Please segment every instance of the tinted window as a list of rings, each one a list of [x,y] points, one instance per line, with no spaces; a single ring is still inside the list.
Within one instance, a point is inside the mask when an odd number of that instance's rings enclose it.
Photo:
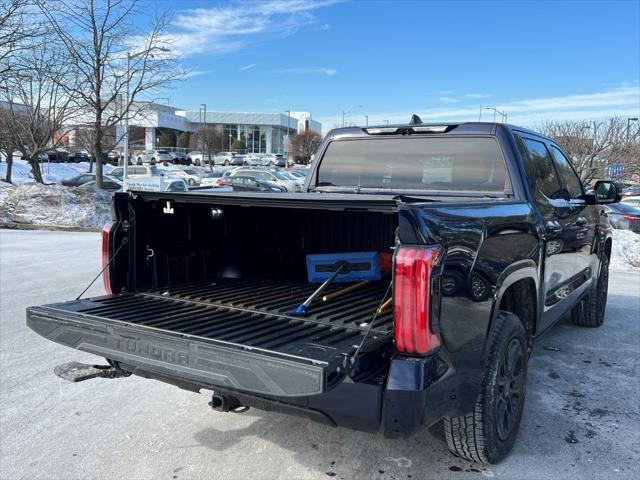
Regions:
[[[560,183],[550,155],[544,143],[526,138],[519,140],[519,143],[529,186],[535,201],[539,206],[546,203],[545,197],[552,199],[560,198],[562,196],[560,192]]]
[[[634,208],[632,205],[621,203],[617,203],[619,204],[614,204],[607,206],[616,213],[631,215],[640,215],[640,211],[638,208]]]
[[[183,182],[174,182],[170,184],[169,191],[186,191],[186,188]]]
[[[582,195],[583,193],[580,181],[565,155],[555,146],[551,146],[551,150],[554,157],[559,174],[563,180],[571,198],[576,198]]]
[[[504,192],[506,179],[505,164],[496,140],[492,138],[451,138],[433,137],[373,138],[332,142],[323,157],[319,168],[317,186],[338,186],[387,189],[394,190],[471,191]]]

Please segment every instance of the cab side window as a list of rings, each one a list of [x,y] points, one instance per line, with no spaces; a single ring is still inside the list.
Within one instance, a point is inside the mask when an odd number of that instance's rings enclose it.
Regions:
[[[581,196],[583,192],[580,180],[567,159],[560,149],[552,145],[551,150],[559,173],[571,198],[577,198]]]
[[[516,136],[516,140],[523,162],[529,187],[534,201],[540,210],[543,216],[553,215],[554,208],[551,204],[549,200],[563,198],[567,195],[562,189],[557,172],[554,166],[553,161],[544,143],[536,140]]]

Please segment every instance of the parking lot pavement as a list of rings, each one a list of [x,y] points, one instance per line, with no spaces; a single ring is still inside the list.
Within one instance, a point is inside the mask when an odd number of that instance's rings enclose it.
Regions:
[[[165,384],[136,377],[115,380],[97,379],[77,384],[62,382],[52,372],[54,365],[72,360],[96,363],[96,357],[46,341],[25,327],[25,306],[74,298],[100,269],[100,236],[93,233],[79,233],[0,230],[0,475],[1,479],[38,478],[91,479],[186,479],[190,478],[257,479],[403,479],[480,478],[529,479],[638,478],[640,461],[639,363],[640,353],[640,274],[612,272],[606,322],[601,329],[578,328],[565,321],[538,340],[530,364],[526,408],[515,451],[499,466],[484,467],[451,457],[437,427],[408,440],[386,440],[379,436],[323,426],[298,418],[252,410],[243,414],[218,413],[209,410],[207,393],[193,394]],[[89,293],[100,294],[102,287],[99,280]]]

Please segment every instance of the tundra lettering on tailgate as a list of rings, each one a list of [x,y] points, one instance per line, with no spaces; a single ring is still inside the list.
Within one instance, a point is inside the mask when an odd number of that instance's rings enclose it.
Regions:
[[[115,341],[115,347],[123,351],[142,355],[147,357],[164,361],[170,363],[185,365],[189,366],[189,357],[188,353],[174,350],[141,340],[137,340],[128,338],[117,338]]]

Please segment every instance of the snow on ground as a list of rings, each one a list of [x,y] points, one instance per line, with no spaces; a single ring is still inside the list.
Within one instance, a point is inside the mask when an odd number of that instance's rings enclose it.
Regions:
[[[41,169],[45,183],[59,183],[61,180],[70,178],[89,171],[89,162],[71,163],[49,163],[45,162],[41,164]],[[34,181],[31,171],[31,167],[26,160],[19,160],[14,159],[12,171],[12,183],[17,184],[21,184]],[[0,178],[5,178],[7,166],[6,162],[0,162]],[[104,169],[105,173],[110,172],[113,167],[110,165],[104,165]]]
[[[16,186],[9,185],[4,182],[0,182],[0,223],[22,223],[26,224],[100,228],[111,219],[110,208],[112,194],[101,190],[88,188],[66,187],[59,185],[43,185],[35,183],[26,183]]]
[[[626,271],[635,271],[640,272],[640,235],[628,230],[621,230],[613,229],[613,237],[611,263],[610,262],[611,269]]]

